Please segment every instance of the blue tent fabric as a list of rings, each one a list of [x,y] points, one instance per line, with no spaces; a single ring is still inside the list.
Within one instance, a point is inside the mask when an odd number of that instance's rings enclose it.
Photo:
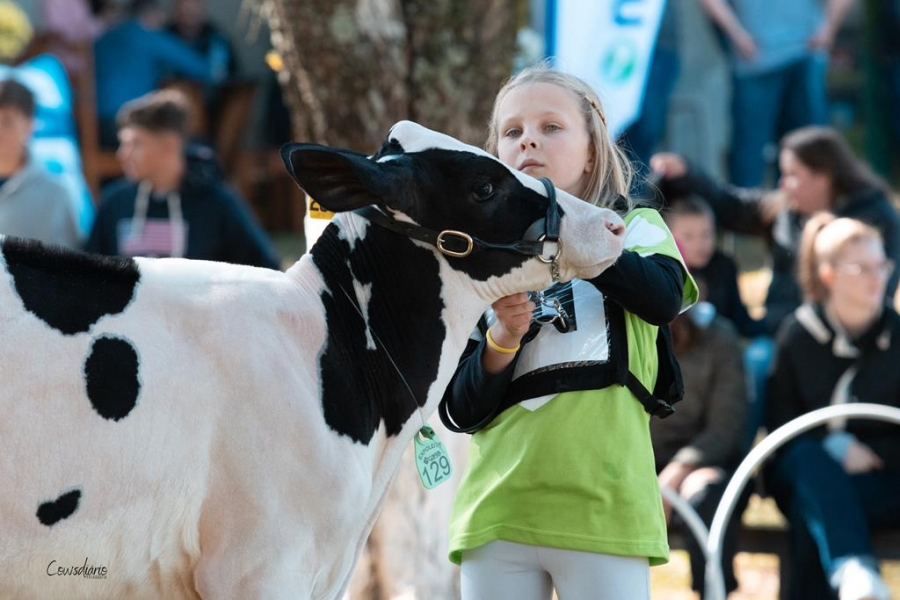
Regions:
[[[74,203],[81,235],[87,237],[95,216],[95,207],[83,175],[73,111],[73,94],[65,69],[56,57],[45,53],[17,66],[0,65],[0,79],[14,78],[29,88],[36,97],[35,129],[30,148],[33,159],[40,161],[47,170],[58,175],[63,183],[70,191],[70,198]]]

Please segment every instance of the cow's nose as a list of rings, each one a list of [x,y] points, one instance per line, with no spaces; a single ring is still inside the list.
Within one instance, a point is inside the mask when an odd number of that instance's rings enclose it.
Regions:
[[[609,220],[611,219],[605,219],[605,225],[608,231],[612,233],[616,236],[624,236],[626,228],[624,224],[621,219]]]

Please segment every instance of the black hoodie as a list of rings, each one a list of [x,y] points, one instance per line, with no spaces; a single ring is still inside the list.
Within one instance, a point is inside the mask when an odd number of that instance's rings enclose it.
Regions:
[[[208,260],[279,269],[278,257],[267,236],[241,199],[224,185],[220,171],[211,149],[201,146],[189,146],[186,150],[186,172],[179,189],[180,207],[187,230],[183,258]],[[110,185],[105,191],[86,247],[88,251],[111,255],[172,256],[170,205],[166,195],[151,195],[147,206],[144,229],[148,236],[156,235],[156,239],[138,246],[129,246],[127,239],[134,223],[138,184],[132,181],[120,180]]]

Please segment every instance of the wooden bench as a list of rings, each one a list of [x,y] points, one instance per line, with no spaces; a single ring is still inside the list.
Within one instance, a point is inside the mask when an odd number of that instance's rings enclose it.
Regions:
[[[737,551],[756,554],[771,554],[777,556],[779,564],[779,600],[786,600],[791,576],[791,566],[789,546],[788,525],[783,516],[778,513],[775,520],[769,518],[764,524],[747,518],[753,510],[749,510],[744,513],[737,541]],[[873,550],[880,560],[900,560],[900,530],[881,530],[872,535]],[[669,529],[669,545],[671,549],[685,550],[685,540],[690,533],[686,528],[674,527]],[[755,494],[750,506],[771,503],[771,510],[776,510],[771,498],[762,499]]]

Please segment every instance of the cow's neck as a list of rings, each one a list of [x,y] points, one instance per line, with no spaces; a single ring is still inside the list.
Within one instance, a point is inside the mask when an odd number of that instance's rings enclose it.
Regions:
[[[380,429],[387,442],[409,443],[410,423],[420,426],[434,409],[455,366],[463,346],[483,307],[472,301],[471,290],[449,290],[442,284],[438,260],[433,252],[397,234],[366,223],[357,217],[344,216],[328,228],[312,250],[314,262],[322,274],[326,287],[321,296],[326,313],[328,338],[319,365],[322,376],[322,401],[326,422],[336,432],[362,444],[369,444]],[[468,316],[455,315],[449,332],[445,316],[445,304],[465,306]]]

